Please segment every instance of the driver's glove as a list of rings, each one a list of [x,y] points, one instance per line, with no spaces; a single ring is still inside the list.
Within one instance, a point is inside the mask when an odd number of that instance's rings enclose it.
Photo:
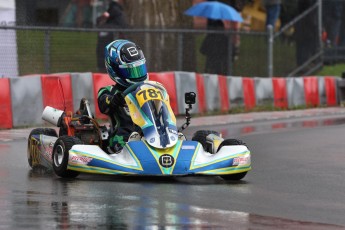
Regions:
[[[126,103],[121,93],[116,93],[116,94],[112,96],[111,100],[111,104],[115,107],[120,106],[118,107],[123,107]]]

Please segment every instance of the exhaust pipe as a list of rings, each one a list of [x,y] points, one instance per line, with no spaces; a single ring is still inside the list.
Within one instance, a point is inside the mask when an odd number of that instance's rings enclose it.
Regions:
[[[49,122],[49,123],[54,125],[58,127],[60,127],[64,113],[64,111],[56,109],[52,107],[48,106],[46,106],[42,114],[42,119],[45,121]]]

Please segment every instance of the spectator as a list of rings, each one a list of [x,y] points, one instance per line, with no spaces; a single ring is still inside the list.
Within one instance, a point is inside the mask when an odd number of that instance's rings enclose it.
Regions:
[[[298,14],[298,0],[283,0],[281,6],[280,18],[281,24],[281,28],[282,28],[291,22]],[[295,30],[294,26],[290,26],[289,28],[285,28],[282,35],[282,40],[288,44],[293,45],[294,41],[294,34]]]
[[[329,0],[323,2],[323,23],[324,35],[323,40],[326,44],[326,48],[324,51],[324,64],[334,64],[337,60],[339,54],[336,47],[340,44],[342,26],[342,20],[343,12],[345,8],[343,8],[343,0]]]
[[[68,5],[62,17],[62,25],[68,27],[91,27],[92,23],[91,18],[92,20],[92,11],[91,0],[72,0]]]
[[[342,16],[345,9],[343,9],[343,0],[329,0],[324,2],[323,6],[324,6],[323,16],[324,20],[324,24],[325,30],[327,34],[327,41],[330,46],[334,47],[338,45],[338,43],[341,27]]]
[[[338,43],[340,50],[340,54],[342,61],[345,61],[345,15],[343,12],[341,19],[341,25],[339,35],[339,45]],[[342,2],[342,6],[344,11],[345,9],[345,2]]]
[[[305,15],[297,22],[295,27],[296,31],[295,35],[296,43],[296,53],[297,65],[300,66],[306,63],[311,57],[317,53],[320,48],[319,44],[318,27],[318,13],[316,8],[314,10]],[[315,0],[305,0],[301,1],[298,1],[298,13],[301,14],[303,13],[315,4],[316,4]]]
[[[222,33],[208,33],[205,38],[200,48],[200,52],[206,56],[205,72],[208,73],[220,74],[227,75],[228,55],[228,51],[229,37]],[[220,30],[220,31],[224,30],[224,24],[222,20],[217,20],[207,19],[207,29],[212,30]]]
[[[205,72],[226,75],[230,74],[229,70],[233,62],[238,59],[240,42],[240,37],[238,33],[233,34],[232,36],[228,36],[222,33],[212,34],[208,33],[206,36],[201,46],[200,52],[206,56]],[[225,30],[240,31],[240,23],[232,21],[224,20],[225,21],[219,20],[207,19],[207,29],[212,30]],[[240,13],[246,4],[252,0],[222,0],[220,1],[231,6]],[[231,44],[231,52],[229,49],[229,44]],[[231,60],[229,60],[230,54],[231,56]],[[212,1],[214,0],[207,0]]]
[[[128,25],[126,21],[125,13],[123,12],[123,8],[120,3],[116,0],[112,0],[109,5],[108,9],[102,15],[97,18],[97,26],[101,28],[115,28],[117,29],[122,28],[126,28]],[[103,31],[98,33],[98,38],[96,51],[97,55],[97,64],[99,72],[106,72],[104,61],[104,52],[105,46],[114,40],[119,39],[124,37],[123,33],[119,32],[117,33]]]
[[[241,41],[239,33],[237,33],[232,36],[232,61],[234,61],[238,60],[240,51],[240,43]],[[233,7],[235,9],[240,13],[241,13],[246,5],[253,2],[253,0],[229,0],[229,5]],[[234,31],[239,32],[241,27],[241,23],[240,22],[226,21],[225,27],[226,29],[230,29]],[[249,22],[246,23],[250,23],[250,19],[249,18]],[[229,24],[228,26],[226,25]]]
[[[281,0],[263,0],[264,6],[266,10],[266,28],[270,25],[274,28],[277,21],[280,15],[281,5]]]

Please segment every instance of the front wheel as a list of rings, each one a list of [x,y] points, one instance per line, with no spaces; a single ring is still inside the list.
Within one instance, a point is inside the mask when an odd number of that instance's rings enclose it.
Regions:
[[[241,173],[225,175],[223,175],[220,177],[227,181],[237,181],[242,179],[246,176],[247,172],[243,172]],[[246,145],[243,141],[235,139],[227,139],[223,141],[218,148],[217,152],[224,146],[241,145]]]
[[[207,144],[207,139],[206,137],[210,134],[214,134],[218,136],[220,136],[220,133],[216,131],[210,130],[199,130],[193,134],[192,141],[196,141],[200,143],[203,147],[204,150],[208,152],[212,153],[212,144],[211,146],[208,142]]]
[[[221,176],[221,178],[227,181],[237,181],[242,179],[246,176],[247,172],[242,172],[244,173],[239,173],[235,174],[225,175]]]
[[[83,144],[81,140],[75,137],[69,136],[60,136],[55,143],[53,148],[52,161],[54,172],[59,176],[65,178],[73,178],[78,176],[80,172],[69,170],[67,169],[69,157],[69,151],[72,147],[74,145],[79,144]]]

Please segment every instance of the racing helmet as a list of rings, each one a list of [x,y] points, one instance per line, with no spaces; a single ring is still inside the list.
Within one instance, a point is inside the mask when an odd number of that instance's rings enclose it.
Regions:
[[[115,40],[107,45],[105,48],[105,65],[110,78],[120,85],[127,87],[135,83],[145,81],[148,75],[147,73],[146,60],[142,51],[141,48],[134,43],[130,41],[126,40]]]

